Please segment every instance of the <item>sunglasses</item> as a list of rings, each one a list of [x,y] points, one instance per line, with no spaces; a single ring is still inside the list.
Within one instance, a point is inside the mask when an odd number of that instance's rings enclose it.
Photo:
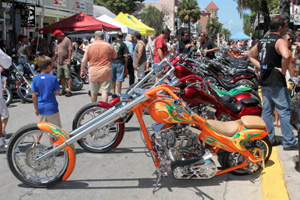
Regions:
[[[288,39],[286,40],[288,41],[292,41],[292,39],[290,38]]]

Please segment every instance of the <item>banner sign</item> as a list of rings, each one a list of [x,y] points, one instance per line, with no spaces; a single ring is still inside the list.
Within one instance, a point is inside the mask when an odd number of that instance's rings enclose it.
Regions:
[[[59,6],[62,7],[66,7],[66,0],[53,0],[53,5]]]
[[[84,2],[75,2],[75,8],[78,9],[86,9],[86,3]]]

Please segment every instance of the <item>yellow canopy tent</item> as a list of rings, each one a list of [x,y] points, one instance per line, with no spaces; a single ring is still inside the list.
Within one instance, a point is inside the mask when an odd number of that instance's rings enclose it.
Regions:
[[[136,29],[140,31],[141,35],[153,35],[155,34],[155,30],[153,29],[141,22],[132,15],[122,13],[121,11],[114,19],[131,28]]]

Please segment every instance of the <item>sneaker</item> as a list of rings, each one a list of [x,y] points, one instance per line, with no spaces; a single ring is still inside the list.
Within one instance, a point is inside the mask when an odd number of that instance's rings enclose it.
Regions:
[[[296,144],[296,145],[289,147],[283,147],[283,150],[287,151],[298,150],[299,148],[299,144]]]
[[[3,139],[6,139],[7,137],[6,131],[3,131],[2,134]]]
[[[68,91],[67,90],[65,96],[67,97],[71,97],[73,95],[72,92]]]
[[[281,140],[277,139],[273,139],[275,140],[270,144],[273,146],[278,146],[282,144]]]
[[[65,90],[61,90],[60,95],[61,96],[65,95],[66,93],[66,91]]]

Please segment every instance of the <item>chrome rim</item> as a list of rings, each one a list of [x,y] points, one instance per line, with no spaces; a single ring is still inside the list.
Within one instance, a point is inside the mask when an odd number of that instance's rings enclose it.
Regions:
[[[22,96],[26,98],[31,98],[32,96],[31,88],[26,84],[28,83],[22,83],[18,88]]]
[[[256,141],[252,141],[252,145],[250,142],[250,148],[246,148],[256,157],[258,157],[259,156],[264,158],[265,159],[267,158],[269,153],[270,153],[270,150],[267,144],[262,140],[254,140]],[[252,163],[249,165],[240,169],[235,170],[235,172],[240,173],[245,173],[249,172],[252,173],[259,170],[263,165],[264,164],[260,162],[258,163]],[[242,155],[236,152],[232,153],[231,153],[229,157],[229,163],[230,167],[235,166],[242,163],[245,159],[246,158]]]
[[[51,182],[57,179],[63,174],[67,167],[68,159],[67,151],[62,151],[54,155],[37,162],[34,160],[39,156],[49,151],[49,146],[51,149],[50,141],[50,137],[53,137],[49,133],[38,130],[32,130],[22,135],[14,144],[12,151],[12,159],[14,167],[19,175],[25,180],[31,183],[37,184],[43,184]]]
[[[94,149],[100,149],[100,150],[108,147],[112,145],[116,140],[118,138],[119,126],[117,123],[112,123],[108,125],[103,127],[98,128],[97,130],[87,135],[83,138],[80,140],[88,147]],[[77,126],[78,127],[82,125],[92,119],[106,111],[107,109],[97,106],[98,107],[93,107],[86,110],[80,117],[78,121]]]

